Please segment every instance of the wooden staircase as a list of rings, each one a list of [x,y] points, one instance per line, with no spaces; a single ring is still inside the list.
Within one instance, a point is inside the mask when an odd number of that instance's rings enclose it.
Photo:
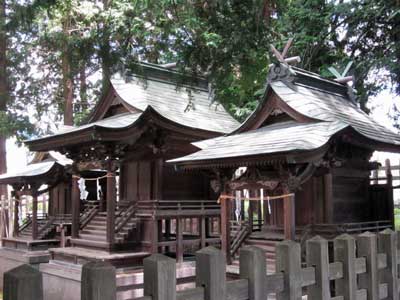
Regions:
[[[72,246],[94,249],[107,250],[105,251],[114,250],[119,250],[132,248],[136,244],[137,220],[134,214],[134,206],[129,206],[127,207],[120,207],[116,209],[115,216],[115,238],[114,245],[110,245],[106,240],[107,232],[106,224],[107,214],[106,212],[97,212],[88,220],[86,225],[82,227],[79,233],[79,238],[70,239]]]
[[[45,218],[41,218],[37,220],[38,226],[38,235],[37,240],[40,240],[49,239],[53,238],[56,232],[56,227],[57,225],[53,222],[57,219],[54,217],[47,217]],[[20,238],[27,239],[32,239],[32,222],[28,221],[26,225],[21,228],[18,235]]]

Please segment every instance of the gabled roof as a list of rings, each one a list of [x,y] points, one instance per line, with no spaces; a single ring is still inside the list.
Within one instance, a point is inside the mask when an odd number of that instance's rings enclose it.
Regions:
[[[238,127],[239,123],[225,110],[221,104],[215,103],[211,103],[208,90],[200,88],[186,87],[177,87],[175,83],[165,82],[148,79],[144,80],[139,77],[133,77],[126,81],[120,78],[114,77],[111,82],[114,89],[122,101],[142,112],[150,106],[161,115],[170,120],[185,126],[220,133],[229,133]]]
[[[348,125],[340,121],[334,122],[300,123],[293,121],[289,121],[275,124],[243,133],[235,134],[214,139],[213,142],[200,151],[184,157],[169,161],[169,162],[200,161],[208,161],[219,157],[228,158],[234,158],[247,157],[255,155],[265,155],[275,153],[299,152],[317,149],[324,146],[332,136],[348,127]]]
[[[9,185],[18,184],[31,183],[40,182],[41,185],[47,183],[47,180],[52,181],[56,180],[57,175],[64,169],[64,165],[61,164],[55,161],[47,161],[45,162],[36,163],[26,166],[23,170],[19,172],[2,174],[0,177],[0,184],[11,184]]]
[[[354,137],[354,142],[360,144],[366,148],[387,151],[400,152],[400,136],[378,123],[359,108],[352,98],[352,94],[347,85],[323,78],[319,75],[296,68],[289,68],[284,65],[278,65],[270,70],[268,83],[262,100],[257,108],[237,130],[226,136],[193,143],[202,150],[190,155],[169,161],[179,165],[189,165],[194,164],[198,167],[202,165],[210,165],[214,162],[232,161],[235,157],[238,163],[243,163],[246,159],[262,156],[265,161],[273,154],[286,154],[316,151],[327,144],[336,136],[346,131]],[[273,118],[274,113],[289,115],[293,120],[270,124],[265,122]]]
[[[179,127],[203,138],[214,137],[232,131],[240,125],[220,104],[210,102],[207,86],[201,78],[199,83],[186,84],[184,80],[179,86],[177,79],[177,73],[164,68],[147,64],[140,64],[144,73],[133,75],[126,79],[116,76],[110,80],[109,90],[96,106],[87,124],[77,127],[69,128],[51,135],[26,142],[31,149],[38,151],[52,149],[59,142],[64,145],[68,143],[75,144],[96,139],[96,134],[102,131],[112,131],[119,132],[130,129],[151,115],[171,124],[176,128]],[[107,112],[117,105],[124,106],[124,112],[108,117]],[[43,145],[48,141],[52,145]]]

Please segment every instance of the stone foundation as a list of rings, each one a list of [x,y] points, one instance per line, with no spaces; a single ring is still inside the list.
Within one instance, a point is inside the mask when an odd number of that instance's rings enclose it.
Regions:
[[[54,261],[50,261],[50,263],[45,263],[40,265],[40,270],[43,276],[43,286],[44,300],[81,300],[81,278],[82,266],[73,264],[65,263],[61,263]]]
[[[46,251],[26,251],[17,249],[13,249],[2,247],[0,250],[0,289],[3,289],[3,277],[4,273],[12,269],[24,264],[28,264],[34,267],[38,268],[40,263],[48,263],[50,259],[50,254]]]

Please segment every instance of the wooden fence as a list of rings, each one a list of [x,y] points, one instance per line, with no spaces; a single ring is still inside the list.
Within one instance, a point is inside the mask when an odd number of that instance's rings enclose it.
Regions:
[[[218,300],[222,299],[237,300],[256,300],[267,299],[268,295],[275,294],[277,300],[296,300],[307,294],[307,300],[356,300],[399,299],[399,278],[398,274],[399,254],[398,234],[390,230],[386,230],[377,234],[367,232],[355,237],[345,234],[334,239],[332,257],[329,257],[328,241],[318,236],[306,241],[306,261],[302,262],[300,245],[292,241],[285,241],[277,245],[276,254],[276,273],[267,275],[266,268],[266,262],[264,254],[258,247],[244,247],[240,252],[240,279],[227,282],[225,273],[226,269],[225,258],[221,251],[211,247],[202,249],[196,253],[196,288],[176,292],[176,272],[175,261],[162,255],[157,254],[146,259],[144,263],[144,297],[136,299],[145,300]]]
[[[211,247],[204,248],[196,253],[196,263],[195,288],[177,291],[176,268],[175,260],[160,254],[154,254],[144,260],[144,296],[135,300],[264,300],[270,295],[275,295],[277,300],[301,300],[305,295],[307,300],[375,300],[382,299],[399,300],[399,274],[400,234],[388,229],[376,234],[367,232],[354,237],[344,233],[333,240],[333,246],[330,252],[328,241],[318,236],[306,241],[306,259],[302,263],[300,245],[293,241],[283,241],[276,246],[276,273],[267,275],[265,257],[262,250],[252,246],[242,248],[240,252],[239,279],[227,281],[225,255],[218,249]],[[117,292],[115,268],[103,262],[91,262],[83,266],[81,292],[83,300],[115,300]],[[4,281],[6,294],[19,286],[11,282]],[[30,276],[22,276],[18,283],[23,287],[23,281],[32,281]],[[8,272],[23,275],[18,268]],[[25,300],[29,298],[11,298],[15,300]]]

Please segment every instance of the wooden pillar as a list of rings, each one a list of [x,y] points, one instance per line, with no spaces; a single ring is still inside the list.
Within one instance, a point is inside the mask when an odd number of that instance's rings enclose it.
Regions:
[[[15,192],[14,201],[14,205],[13,230],[13,236],[16,237],[18,236],[19,232],[19,210],[20,196],[19,191],[15,190],[15,187],[14,190],[14,194]]]
[[[249,201],[248,208],[248,215],[249,221],[248,219],[249,226],[251,231],[253,231],[254,218],[254,214],[255,206],[254,208],[255,201],[253,201],[247,200]],[[249,198],[254,196],[254,193],[249,191]]]
[[[292,196],[288,196],[283,199],[284,203],[284,231],[285,239],[290,240],[295,240],[295,195],[290,195]],[[284,189],[284,194],[288,194],[290,193],[289,189]]]
[[[388,203],[389,215],[390,219],[392,222],[392,229],[395,230],[395,218],[394,214],[393,189],[393,178],[391,168],[390,160],[386,158],[385,163],[385,167],[387,182],[387,186],[388,200],[387,198]]]
[[[257,215],[258,221],[258,230],[261,230],[263,224],[262,211],[262,204],[261,199],[255,203],[257,203]],[[259,189],[255,191],[255,193],[256,197],[260,198],[260,191]]]
[[[80,194],[79,187],[78,183],[79,177],[77,173],[73,173],[72,178],[71,204],[72,204],[71,209],[72,216],[71,235],[72,238],[78,238],[79,234],[80,222]]]
[[[116,180],[115,175],[116,177],[115,169],[110,166],[107,171],[107,195],[106,199],[107,203],[107,207],[106,230],[107,235],[106,239],[111,248],[114,244],[115,240],[115,219],[116,197]]]
[[[170,240],[171,232],[171,220],[169,219],[165,219],[165,238],[168,242]],[[170,252],[170,247],[168,246],[165,247],[165,252]]]
[[[200,230],[199,229],[200,237],[200,244],[201,248],[207,247],[206,246],[206,218],[203,216],[199,218]]]
[[[38,202],[38,198],[36,190],[32,191],[32,239],[35,240],[38,238],[38,223],[37,218]]]
[[[325,223],[332,224],[333,222],[333,178],[331,173],[328,173],[324,175],[324,197],[325,203],[324,207],[325,207],[324,211],[325,217]]]
[[[231,205],[231,201],[228,199],[221,199],[221,248],[223,252],[226,256],[228,264],[230,264],[231,259],[230,252],[230,219]]]
[[[160,220],[154,219],[153,221],[152,219],[152,224],[153,230],[152,235],[152,239],[151,243],[152,243],[151,247],[152,251],[150,251],[154,254],[159,252],[159,249],[158,244],[161,239],[162,231],[162,220]]]
[[[178,217],[176,220],[176,258],[178,263],[184,262],[183,261],[183,227],[185,219],[181,218]]]

